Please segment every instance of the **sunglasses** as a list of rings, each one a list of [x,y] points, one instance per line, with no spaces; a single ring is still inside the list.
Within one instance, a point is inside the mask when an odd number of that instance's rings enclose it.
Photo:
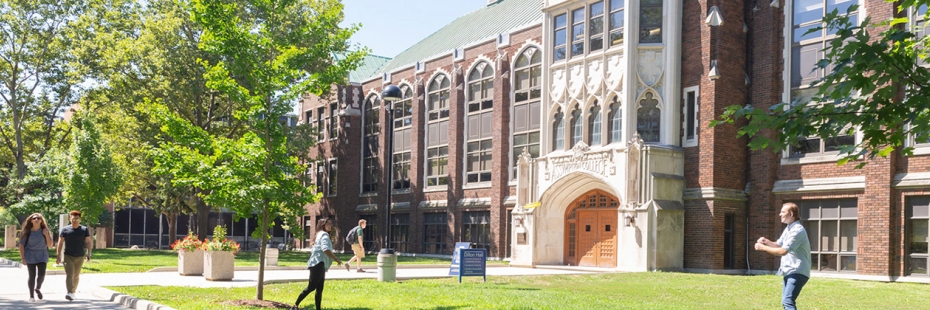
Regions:
[[[41,220],[41,218],[37,217],[33,217],[32,220],[36,221],[37,220]]]

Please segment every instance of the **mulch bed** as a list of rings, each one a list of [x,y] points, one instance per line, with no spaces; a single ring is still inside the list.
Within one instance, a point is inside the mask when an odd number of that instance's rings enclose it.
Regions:
[[[237,300],[222,302],[226,305],[239,306],[246,306],[268,308],[277,308],[288,309],[291,305],[280,302],[275,301],[259,300],[252,299],[248,300]]]

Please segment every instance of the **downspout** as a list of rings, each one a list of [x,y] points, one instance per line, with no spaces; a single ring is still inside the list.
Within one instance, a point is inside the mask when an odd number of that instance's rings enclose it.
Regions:
[[[746,31],[745,36],[745,49],[746,57],[745,61],[746,85],[746,101],[747,105],[752,105],[752,82],[750,78],[752,71],[752,59],[753,55],[752,40],[752,31],[753,27],[752,20],[752,14],[754,14],[753,5],[754,0],[744,0],[744,26]],[[746,244],[745,255],[747,274],[752,274],[750,262],[750,251],[752,250],[750,240],[750,205],[751,201],[750,197],[751,193],[750,181],[751,161],[751,150],[747,143],[746,148],[746,169],[744,169],[744,179],[747,185],[743,192],[746,193],[746,204],[744,212],[745,218],[745,227]]]

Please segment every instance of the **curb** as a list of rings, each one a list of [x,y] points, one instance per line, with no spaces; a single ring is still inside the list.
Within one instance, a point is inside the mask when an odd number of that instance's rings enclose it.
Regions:
[[[104,288],[100,287],[91,287],[91,293],[96,296],[131,309],[156,310],[176,310],[176,309],[149,301],[141,299]]]

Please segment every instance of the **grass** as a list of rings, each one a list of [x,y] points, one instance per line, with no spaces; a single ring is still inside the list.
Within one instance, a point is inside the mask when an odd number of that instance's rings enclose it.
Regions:
[[[396,283],[384,283],[371,280],[347,280],[327,281],[323,298],[323,307],[329,309],[698,309],[780,309],[781,276],[735,276],[657,272],[653,273],[613,273],[589,275],[552,276],[489,277],[486,284],[477,277],[464,278],[460,285],[455,278],[413,280]],[[805,309],[926,309],[930,303],[930,286],[924,284],[871,282],[851,280],[814,278],[804,288],[797,303]],[[110,289],[179,309],[259,309],[226,305],[224,301],[254,298],[255,288],[209,288],[137,286],[133,287],[110,287]],[[266,284],[263,299],[292,304],[306,283]],[[302,302],[303,309],[313,309],[313,294]]]
[[[177,267],[177,253],[169,250],[134,250],[110,248],[94,250],[91,261],[84,263],[82,273],[114,273],[145,272],[157,267]],[[309,256],[309,252],[289,251],[279,252],[278,266],[305,266]],[[420,257],[398,256],[398,264],[450,264],[450,259],[445,259]],[[235,258],[235,266],[259,266],[259,252],[238,252]],[[19,262],[20,258],[17,248],[0,251],[0,257]],[[369,255],[363,260],[363,264],[376,264],[376,255]],[[351,258],[352,254],[336,254],[341,260],[346,261]],[[53,263],[56,253],[55,249],[49,249],[50,259]],[[50,263],[48,270],[63,270],[63,267],[56,267]],[[489,264],[504,264],[504,262],[489,261]]]

